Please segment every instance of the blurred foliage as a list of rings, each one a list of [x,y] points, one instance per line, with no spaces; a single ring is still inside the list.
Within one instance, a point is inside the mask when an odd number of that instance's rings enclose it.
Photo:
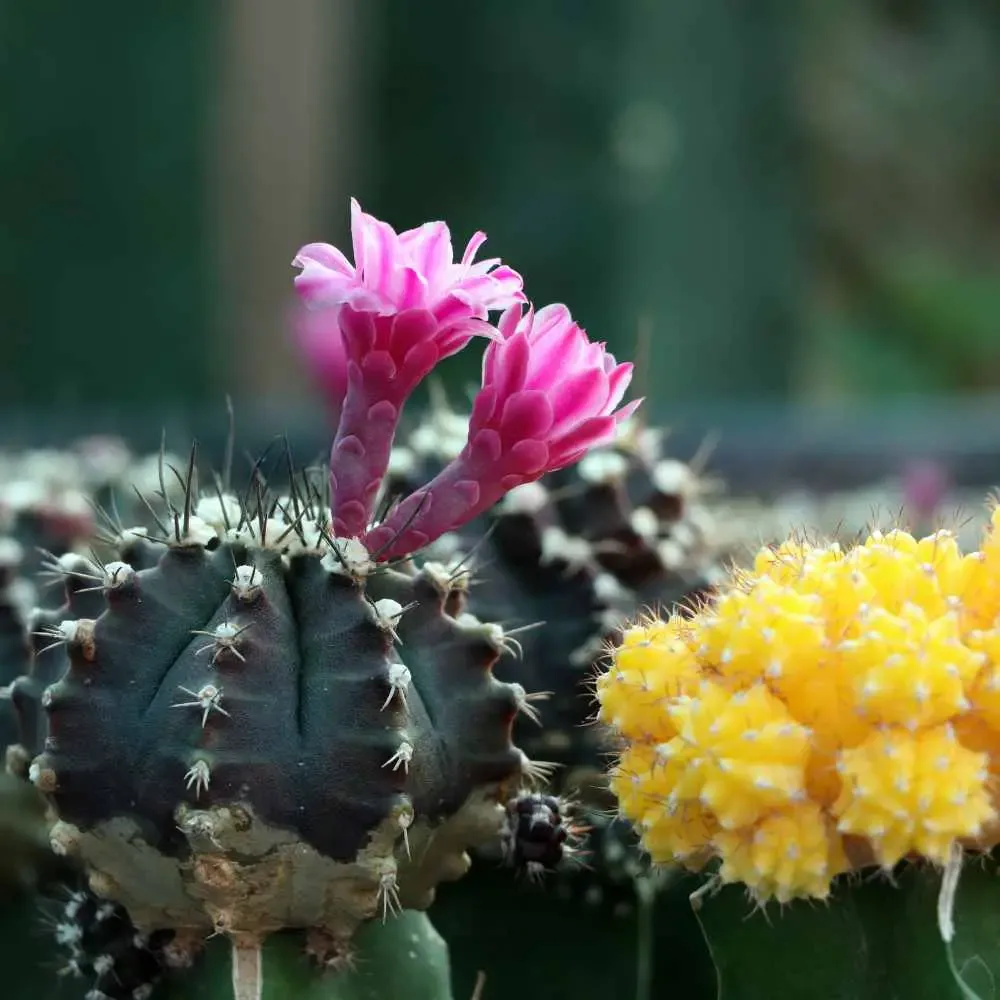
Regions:
[[[486,973],[483,1000],[517,997],[521,1000],[666,1000],[672,996],[686,1000],[710,1000],[716,993],[715,970],[688,898],[701,881],[700,877],[669,873],[656,896],[641,893],[639,906],[599,901],[562,896],[554,883],[534,885],[516,879],[509,870],[481,871],[440,889],[430,916],[450,947],[456,1000],[471,996],[478,972]]]
[[[204,175],[209,128],[217,5],[153,0],[139,4],[123,0],[83,5],[70,0],[35,4],[6,1],[0,5],[0,185],[4,195],[3,224],[0,228],[0,298],[4,363],[0,369],[0,400],[3,404],[92,405],[107,401],[194,399],[209,391],[214,358],[206,341],[213,281]]]
[[[478,5],[442,0],[429,7],[383,2],[376,47],[375,137],[362,195],[375,212],[408,226],[430,217],[446,217],[463,238],[476,227],[489,231],[491,248],[524,272],[529,296],[537,302],[566,301],[585,328],[623,355],[633,354],[641,321],[652,331],[651,377],[662,396],[690,397],[705,389],[739,394],[788,392],[800,314],[797,280],[796,152],[791,87],[791,22],[780,0],[743,5],[721,0],[684,4],[647,0],[553,0],[547,4]],[[474,378],[471,354],[463,371]]]
[[[592,334],[631,355],[641,323],[652,332],[647,369],[661,399],[793,393],[801,359],[816,366],[837,393],[994,388],[1000,383],[997,286],[1000,273],[1000,8],[995,0],[809,0],[793,8],[781,3],[554,0],[544,4],[473,5],[447,0],[421,6],[384,1],[366,6],[355,98],[359,133],[330,139],[362,148],[352,187],[370,210],[402,226],[447,217],[459,242],[480,226],[490,232],[490,248],[524,271],[533,300],[565,300]],[[208,194],[222,44],[241,7],[191,3],[20,4],[0,1],[0,181],[7,196],[0,248],[5,355],[0,399],[9,404],[212,399],[225,379],[225,347],[210,340],[217,300],[213,207]],[[333,191],[325,227],[332,240],[344,237],[343,191]],[[453,365],[456,380],[476,377],[472,354]]]
[[[816,227],[816,319],[842,384],[865,392],[996,389],[1000,384],[1000,81],[1000,7],[992,0],[885,0],[849,3],[809,0],[800,53],[799,99],[810,156],[811,203]]]

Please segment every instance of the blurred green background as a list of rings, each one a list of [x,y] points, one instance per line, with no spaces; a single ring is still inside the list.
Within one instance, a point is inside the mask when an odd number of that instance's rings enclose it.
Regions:
[[[216,404],[224,391],[252,401],[299,399],[307,382],[287,338],[292,255],[307,240],[346,241],[349,195],[400,229],[444,217],[460,244],[478,227],[488,231],[491,249],[522,271],[535,301],[566,301],[589,332],[629,356],[641,327],[651,332],[645,391],[672,403],[709,398],[838,401],[916,393],[993,391],[1000,387],[1000,8],[996,0],[542,0],[495,4],[385,0],[131,0],[15,2],[0,1],[0,180],[4,209],[0,233],[1,407]],[[475,371],[472,357],[451,367],[456,379]]]

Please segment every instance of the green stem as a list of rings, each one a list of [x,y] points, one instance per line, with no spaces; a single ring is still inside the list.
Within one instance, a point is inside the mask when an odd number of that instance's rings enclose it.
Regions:
[[[635,884],[637,903],[637,954],[636,977],[636,1000],[650,1000],[652,989],[654,950],[654,905],[658,887],[656,875],[637,878]]]

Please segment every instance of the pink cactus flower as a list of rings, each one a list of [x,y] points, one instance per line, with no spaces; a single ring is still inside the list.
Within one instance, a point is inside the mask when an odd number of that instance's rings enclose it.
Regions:
[[[941,463],[931,460],[920,460],[909,463],[904,469],[902,475],[902,483],[905,507],[917,527],[923,530],[931,525],[940,508],[946,500],[951,484],[948,471]]]
[[[379,560],[394,559],[420,548],[494,505],[506,492],[578,461],[587,451],[613,439],[618,423],[633,413],[641,401],[618,408],[632,377],[632,364],[616,362],[603,343],[591,342],[564,305],[551,305],[523,315],[520,304],[509,308],[499,320],[500,339],[489,344],[484,355],[482,387],[474,401],[467,444],[459,456],[428,484],[404,500],[363,541]]]
[[[298,346],[308,370],[332,413],[335,424],[338,419],[347,390],[348,377],[347,368],[348,360],[340,324],[338,307],[310,308],[297,302],[291,320],[292,329]]]
[[[489,313],[524,301],[521,276],[495,259],[472,263],[486,237],[482,232],[472,236],[460,261],[455,263],[448,226],[436,221],[398,234],[387,224],[367,215],[352,199],[353,266],[338,249],[322,243],[302,247],[292,264],[302,269],[294,282],[304,302],[316,308],[335,309],[346,358],[347,387],[331,458],[332,523],[337,536],[357,537],[367,530],[405,399],[438,362],[460,350],[474,335],[499,336],[486,321]]]

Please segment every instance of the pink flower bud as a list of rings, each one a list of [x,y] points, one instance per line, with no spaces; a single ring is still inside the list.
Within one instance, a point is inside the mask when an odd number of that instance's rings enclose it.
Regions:
[[[410,553],[489,508],[510,490],[577,461],[589,450],[613,439],[618,423],[637,409],[640,400],[618,409],[632,376],[632,364],[618,364],[602,343],[591,343],[564,305],[551,305],[526,316],[519,305],[507,309],[499,323],[501,338],[489,343],[484,356],[482,388],[474,401],[468,440],[463,452],[432,481],[399,504],[381,525],[369,532],[364,544],[384,560]]]
[[[301,269],[295,280],[296,290],[309,306],[331,311],[330,338],[339,333],[345,355],[346,392],[331,456],[331,486],[333,526],[337,536],[357,537],[367,529],[405,400],[439,361],[459,351],[474,335],[499,336],[487,322],[488,313],[524,301],[521,276],[495,259],[472,263],[486,236],[478,232],[470,241],[461,260],[455,263],[448,226],[437,221],[398,234],[388,225],[362,212],[356,200],[352,200],[352,234],[355,265],[330,244],[311,244],[302,248],[292,263]],[[315,359],[322,355],[315,341],[309,349]]]

